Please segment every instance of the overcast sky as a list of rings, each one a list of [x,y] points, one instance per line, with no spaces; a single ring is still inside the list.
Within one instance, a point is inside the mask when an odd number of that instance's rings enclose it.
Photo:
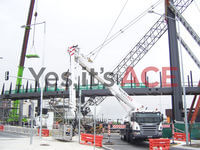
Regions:
[[[42,60],[44,60],[44,65],[46,68],[44,75],[51,71],[55,71],[61,78],[61,73],[65,71],[69,68],[69,58],[66,48],[74,44],[78,44],[82,53],[87,54],[101,44],[104,40],[114,22],[126,1],[127,0],[38,0],[37,9],[38,15],[37,22],[46,22],[46,34],[44,34],[44,24],[36,26],[35,39],[35,48],[32,48],[33,37],[32,30],[31,31],[27,53],[34,53],[35,51],[40,55],[40,59],[26,59],[24,73],[24,77],[29,78],[33,78],[27,68],[32,66],[37,73],[39,71],[42,65]],[[4,58],[0,60],[0,89],[4,81],[4,75],[5,71],[10,71],[10,75],[16,76],[18,67],[23,39],[24,29],[20,27],[26,23],[30,0],[1,0],[0,3],[0,57]],[[107,70],[112,70],[119,62],[135,45],[143,35],[147,32],[160,16],[155,14],[151,14],[147,13],[144,17],[108,45],[101,50],[94,62],[98,67],[103,67]],[[161,71],[162,67],[169,67],[168,36],[167,38],[167,32],[134,68],[139,79],[141,81],[140,77],[143,69],[150,66],[155,66]],[[117,32],[145,10],[158,1],[159,0],[142,0],[138,1],[134,0],[129,0],[123,12],[111,33],[111,35]],[[113,118],[121,118],[125,112],[114,98],[108,98],[99,107],[100,111],[99,115],[104,114],[104,117]],[[200,14],[199,10],[200,6],[200,2],[197,0],[191,4],[184,13],[184,16],[199,35],[200,35],[200,22],[199,18]],[[170,97],[161,97],[163,96],[149,97],[145,96],[141,97],[136,97],[135,95],[134,99],[139,102],[150,107],[158,107],[162,109],[170,107]],[[182,47],[185,79],[191,69],[193,73],[194,82],[198,82],[200,72],[198,68]],[[192,38],[181,25],[180,33],[197,57],[200,58],[199,48]],[[160,4],[153,10],[160,14],[164,14],[164,0],[161,0]],[[150,81],[159,80],[159,73],[152,73],[148,75],[150,76]],[[12,78],[6,82],[7,87],[11,81],[15,82],[16,78]],[[189,106],[192,97],[187,97]],[[151,105],[153,100],[154,105]]]

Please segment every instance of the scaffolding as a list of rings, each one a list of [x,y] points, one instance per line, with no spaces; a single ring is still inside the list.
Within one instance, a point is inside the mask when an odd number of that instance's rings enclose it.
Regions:
[[[0,123],[5,124],[6,124],[9,118],[9,113],[12,108],[11,105],[11,101],[9,100],[1,100],[0,103]]]

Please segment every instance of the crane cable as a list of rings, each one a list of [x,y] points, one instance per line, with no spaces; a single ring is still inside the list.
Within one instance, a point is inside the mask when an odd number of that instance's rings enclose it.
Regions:
[[[91,57],[94,55],[98,52],[98,54],[100,50],[111,42],[116,38],[123,33],[132,26],[136,23],[143,17],[147,14],[148,14],[149,10],[151,10],[158,6],[161,2],[161,0],[158,0],[157,2],[144,11],[139,15],[131,21],[117,32],[108,38],[106,38],[106,40],[101,44],[93,50],[86,56]]]
[[[32,48],[34,51],[34,53],[36,53],[35,46],[35,31],[36,21],[38,13],[37,12],[38,4],[38,0],[36,0],[36,4],[34,16],[33,30],[33,35],[32,39],[33,37],[32,44]]]
[[[126,0],[126,1],[121,10],[120,11],[120,12],[115,21],[108,33],[102,44],[101,44],[99,49],[96,51],[96,55],[94,56],[94,60],[96,58],[100,51],[103,47],[106,41],[110,35],[116,24],[119,19],[119,18],[124,10],[128,2],[128,0]],[[93,55],[95,54],[94,52]]]
[[[199,12],[200,14],[200,9],[196,1],[197,0],[194,0],[195,4],[195,5],[197,8],[197,9]]]

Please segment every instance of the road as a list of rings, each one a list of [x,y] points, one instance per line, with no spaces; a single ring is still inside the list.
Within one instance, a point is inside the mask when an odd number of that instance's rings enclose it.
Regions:
[[[4,132],[0,132],[0,140],[5,139],[10,139],[21,138],[26,137],[21,135],[10,133]]]
[[[122,141],[120,138],[120,137],[119,133],[113,133],[112,132],[111,137],[110,141],[112,142],[112,145],[107,145],[106,142],[108,142],[107,135],[105,135],[103,136],[107,138],[104,138],[103,143],[105,146],[106,147],[110,149],[117,150],[123,150],[121,149],[126,150],[145,150],[149,149],[149,143],[146,141],[134,143],[129,143],[125,141]]]
[[[103,143],[105,150],[147,150],[149,149],[149,145],[148,141],[133,143],[129,143],[120,139],[120,135],[117,133],[112,133],[111,135],[111,139],[109,140],[113,143],[110,145],[105,144],[108,142],[108,137],[105,133],[104,136]],[[0,142],[1,142],[0,146],[0,150],[6,149],[5,150],[9,149],[9,150],[14,148],[9,148],[12,147],[12,144],[8,144],[9,143],[15,143],[14,147],[20,148],[21,148],[21,143],[23,143],[23,145],[29,145],[29,143],[30,141],[28,136],[25,136],[3,132],[0,132]],[[63,142],[55,142],[54,140],[50,140],[48,139],[50,143],[49,143],[50,145],[57,144],[58,144],[56,147],[60,146],[61,148],[63,147],[70,146],[69,144],[72,144],[72,148],[76,142],[61,143]],[[182,150],[184,149],[191,150],[195,148],[187,147],[187,148],[183,146],[181,147],[172,147],[171,145],[170,150]],[[39,143],[40,139],[37,137],[35,137],[34,141],[35,144]],[[200,147],[195,147],[196,149],[200,149]],[[79,143],[77,147],[81,145]],[[68,144],[66,145],[64,146],[63,144]],[[5,145],[6,142],[8,145]],[[199,144],[200,142],[198,142],[199,146],[200,144]],[[17,146],[16,144],[18,144],[18,147]],[[39,147],[34,147],[37,148]],[[17,148],[16,150],[18,150]]]
[[[110,145],[105,144],[108,142],[107,134],[104,135],[103,144],[104,144],[104,148],[107,150],[149,150],[149,143],[148,141],[144,141],[138,142],[138,141],[135,143],[129,143],[120,139],[120,137],[119,133],[112,133],[111,135],[111,139],[109,140],[113,143]],[[174,147],[170,146],[170,150],[184,150],[182,149],[191,150],[195,148],[187,147],[188,148],[184,147]],[[197,147],[196,149],[198,149]]]

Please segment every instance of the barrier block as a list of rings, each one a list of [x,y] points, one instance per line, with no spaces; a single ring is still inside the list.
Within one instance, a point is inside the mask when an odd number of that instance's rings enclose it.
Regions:
[[[186,141],[186,134],[184,133],[174,132],[174,140],[182,141]],[[188,140],[190,140],[190,134],[188,134]]]
[[[170,148],[170,139],[149,139],[149,150],[162,150],[160,149],[165,150],[169,150]]]
[[[43,137],[48,137],[49,135],[49,130],[47,129],[42,129],[42,133],[41,133]],[[38,134],[39,136],[40,129],[38,129]]]
[[[94,135],[92,134],[86,134],[82,133],[81,136],[81,140],[82,142],[80,144],[90,145],[94,145]],[[95,146],[102,147],[102,144],[103,136],[99,135],[95,135]]]
[[[4,125],[0,125],[0,131],[3,132],[4,130]]]

